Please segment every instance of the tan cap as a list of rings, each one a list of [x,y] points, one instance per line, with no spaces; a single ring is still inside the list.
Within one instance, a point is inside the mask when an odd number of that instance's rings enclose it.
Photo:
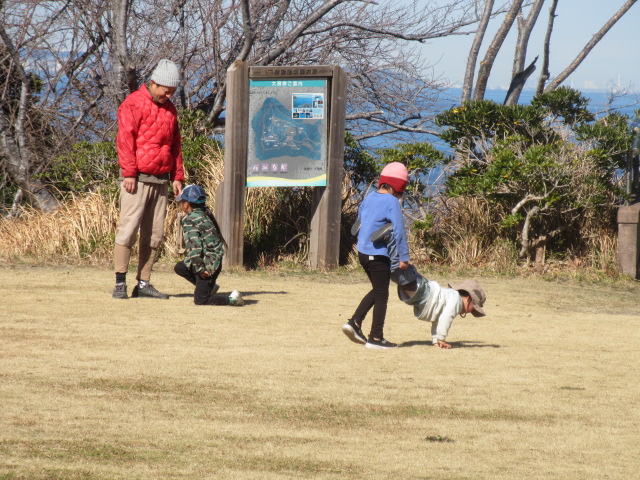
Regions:
[[[474,317],[481,317],[486,315],[483,309],[483,306],[486,300],[486,295],[483,289],[476,281],[467,279],[458,284],[449,284],[449,288],[456,290],[463,290],[469,293],[473,303],[474,308],[471,312]]]

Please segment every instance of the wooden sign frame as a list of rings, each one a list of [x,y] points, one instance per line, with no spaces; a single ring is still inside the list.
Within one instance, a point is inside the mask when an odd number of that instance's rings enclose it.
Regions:
[[[223,264],[226,268],[243,266],[243,238],[247,169],[249,118],[249,79],[323,78],[327,80],[329,95],[327,113],[328,117],[327,154],[327,187],[314,187],[310,233],[309,264],[312,269],[329,270],[337,267],[339,258],[342,184],[344,172],[344,143],[347,75],[339,66],[249,66],[244,62],[236,60],[227,71],[227,99],[225,137],[224,179],[216,191],[215,211],[223,234],[229,246]]]

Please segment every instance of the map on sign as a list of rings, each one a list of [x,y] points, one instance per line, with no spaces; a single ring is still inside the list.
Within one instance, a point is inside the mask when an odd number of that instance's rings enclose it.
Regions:
[[[254,132],[256,141],[255,147],[257,158],[262,161],[289,155],[306,157],[315,160],[320,160],[320,136],[319,131],[320,121],[312,124],[302,124],[291,119],[291,111],[283,106],[277,98],[269,97],[264,102],[262,107],[252,119],[251,127]]]
[[[326,186],[326,157],[327,129],[325,109],[326,93],[326,80],[251,80],[249,98],[249,135],[247,175],[247,187],[272,186]]]

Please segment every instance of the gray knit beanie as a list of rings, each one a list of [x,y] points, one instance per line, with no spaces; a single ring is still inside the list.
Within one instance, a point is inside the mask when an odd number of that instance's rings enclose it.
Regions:
[[[178,87],[180,84],[180,75],[179,70],[176,64],[170,60],[166,59],[161,59],[151,76],[151,80],[155,82],[156,84],[167,87]]]

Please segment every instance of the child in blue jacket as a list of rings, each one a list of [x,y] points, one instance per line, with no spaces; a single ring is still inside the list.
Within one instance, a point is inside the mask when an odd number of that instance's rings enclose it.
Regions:
[[[408,173],[406,167],[397,161],[384,166],[378,181],[378,189],[367,196],[360,207],[359,212],[360,230],[359,228],[357,247],[359,260],[373,287],[363,298],[351,318],[342,327],[343,333],[353,342],[363,344],[368,348],[377,349],[388,349],[397,347],[397,344],[387,341],[384,337],[384,326],[388,301],[391,270],[391,261],[386,243],[382,241],[371,241],[371,235],[386,224],[391,222],[399,260],[397,268],[402,271],[409,266],[409,254],[400,199],[408,182]],[[362,324],[370,309],[374,309],[371,329],[368,338],[362,333]]]

